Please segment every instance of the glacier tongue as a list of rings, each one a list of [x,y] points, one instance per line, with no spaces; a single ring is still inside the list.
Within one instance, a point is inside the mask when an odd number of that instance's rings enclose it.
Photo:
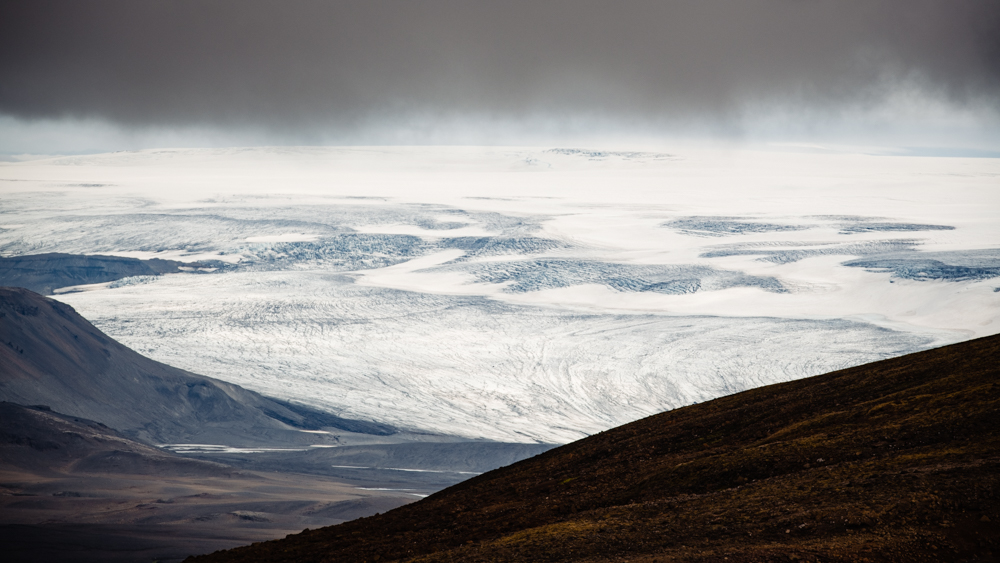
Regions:
[[[71,303],[98,326],[140,352],[171,365],[236,383],[268,395],[324,407],[350,418],[372,419],[398,426],[505,441],[565,442],[667,409],[771,383],[793,379],[900,354],[926,346],[929,338],[846,320],[805,320],[586,313],[506,304],[486,298],[440,295],[358,286],[345,277],[317,271],[232,273],[221,276],[167,276],[155,283],[69,295]]]

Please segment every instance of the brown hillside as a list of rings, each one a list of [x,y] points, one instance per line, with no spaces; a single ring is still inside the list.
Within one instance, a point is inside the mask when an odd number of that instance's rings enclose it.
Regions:
[[[376,516],[191,560],[200,562],[545,561],[997,561],[1000,554],[1000,336],[994,336],[792,382],[774,385],[659,414],[559,448],[456,485],[419,502]]]

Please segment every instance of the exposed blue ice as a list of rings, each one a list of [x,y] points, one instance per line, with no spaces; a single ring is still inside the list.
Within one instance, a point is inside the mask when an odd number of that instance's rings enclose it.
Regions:
[[[566,247],[564,243],[550,239],[526,236],[514,237],[459,237],[441,240],[439,247],[465,250],[466,254],[461,260],[465,260],[477,257],[511,255],[522,255],[533,254]]]
[[[427,253],[430,249],[424,239],[416,236],[389,234],[344,233],[313,242],[250,243],[238,250],[245,258],[235,269],[271,270],[288,268],[291,264],[309,264],[339,271],[379,268],[393,265]]]
[[[703,236],[715,236],[736,235],[750,233],[757,233],[807,230],[807,226],[770,223],[751,221],[737,217],[690,217],[666,222],[661,225],[687,234]]]
[[[715,269],[707,266],[685,265],[640,266],[596,261],[561,259],[539,259],[523,261],[492,262],[442,266],[435,270],[465,271],[482,283],[508,284],[503,291],[514,293],[520,293],[588,284],[600,284],[619,291],[676,294],[694,293],[700,290],[717,290],[735,287],[756,287],[771,292],[782,293],[787,291],[777,279],[770,277],[751,276],[740,272]]]
[[[840,234],[848,234],[879,232],[908,232],[946,230],[954,230],[955,227],[944,225],[895,222],[879,217],[847,216],[814,216],[805,218],[811,224],[790,224],[761,222],[743,217],[712,217],[705,216],[681,218],[665,222],[662,226],[675,229],[686,234],[702,236],[720,236],[770,232],[797,231],[823,227],[833,227],[838,229]]]
[[[840,225],[840,234],[849,234],[873,232],[902,232],[921,231],[944,230],[955,230],[954,226],[926,224],[904,223],[878,222],[857,222]]]
[[[1000,277],[1000,249],[988,249],[984,250],[924,253],[918,252],[896,255],[874,257],[844,262],[845,266],[864,268],[874,272],[891,272],[893,277],[921,281],[937,280],[958,281],[967,281],[982,280]]]
[[[139,276],[132,276],[123,278],[109,283],[107,287],[111,289],[136,285],[146,284],[155,282],[159,276],[141,275]]]
[[[789,242],[736,245],[726,245],[701,254],[702,258],[716,258],[732,256],[759,256],[758,260],[780,264],[790,263],[811,257],[829,255],[860,256],[877,255],[914,250],[920,242],[914,239],[899,239],[893,240],[869,241],[849,244]]]

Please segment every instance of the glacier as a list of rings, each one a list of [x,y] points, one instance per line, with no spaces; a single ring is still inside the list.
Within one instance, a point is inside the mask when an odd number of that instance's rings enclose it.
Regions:
[[[60,289],[57,294],[110,336],[156,360],[350,418],[375,420],[415,431],[503,441],[562,443],[678,406],[1000,331],[1000,160],[710,149],[605,150],[516,147],[266,147],[233,149],[171,149],[62,157],[0,164],[0,254],[7,256],[54,252],[172,259],[199,264],[190,271]]]

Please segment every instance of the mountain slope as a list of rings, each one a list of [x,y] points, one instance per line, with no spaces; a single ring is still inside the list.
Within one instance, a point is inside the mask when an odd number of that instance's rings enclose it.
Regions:
[[[403,492],[357,490],[355,486],[320,476],[250,472],[213,462],[190,459],[134,441],[100,423],[47,410],[0,401],[0,538],[4,562],[95,563],[149,561],[179,561],[186,556],[283,536],[307,527],[327,525],[400,506],[414,498]]]
[[[579,441],[463,482],[421,501],[378,516],[196,559],[205,562],[268,561],[619,561],[772,561],[778,559],[816,561],[997,561],[1000,542],[1000,336],[993,336],[796,381],[765,387],[656,415]]]
[[[184,458],[129,439],[114,430],[96,422],[51,411],[46,407],[28,407],[0,401],[0,471],[29,471],[45,475],[58,472],[79,473],[108,473],[112,472],[166,475],[190,475],[231,477],[240,473],[236,470],[222,464]]]
[[[56,289],[69,286],[109,282],[132,276],[152,276],[168,273],[181,272],[180,267],[197,268],[202,264],[187,264],[175,261],[158,259],[143,260],[116,256],[86,255],[58,253],[0,257],[0,285],[23,287],[44,294],[50,294]]]
[[[281,442],[291,444],[313,442],[316,438],[298,431],[322,426],[375,434],[388,434],[394,431],[391,427],[369,422],[348,420],[293,405],[272,400],[238,386],[171,367],[146,358],[106,336],[68,306],[21,288],[0,288],[0,400],[26,405],[44,404],[59,412],[98,421],[121,431],[129,437],[152,443],[192,442],[248,445]]]

